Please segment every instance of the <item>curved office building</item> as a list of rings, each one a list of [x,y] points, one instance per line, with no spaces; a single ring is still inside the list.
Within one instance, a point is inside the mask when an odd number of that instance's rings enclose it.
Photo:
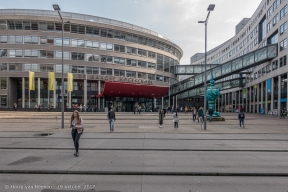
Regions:
[[[230,61],[236,64],[238,57],[241,62],[243,57],[245,62],[245,57],[254,52],[260,56],[260,52],[270,45],[276,44],[278,47],[278,55],[270,59],[259,63],[255,66],[247,71],[229,76],[218,80],[218,82],[231,80],[239,78],[244,78],[244,85],[236,88],[223,87],[220,98],[217,103],[217,109],[221,111],[235,111],[235,109],[242,109],[247,112],[258,113],[263,113],[274,112],[275,115],[280,113],[280,109],[287,109],[287,88],[287,75],[288,71],[287,58],[287,39],[288,35],[287,28],[287,17],[288,8],[287,6],[288,0],[263,0],[254,13],[251,18],[245,18],[235,27],[235,36],[217,47],[207,52],[207,64],[223,64],[228,66]],[[191,64],[204,64],[204,54],[198,53],[191,57]],[[263,51],[263,57],[268,54]]]
[[[40,104],[44,107],[52,104],[58,109],[61,105],[61,92],[65,95],[65,102],[70,108],[72,104],[98,105],[99,109],[103,109],[112,105],[117,106],[116,111],[132,111],[135,103],[147,108],[151,106],[158,109],[161,105],[162,98],[168,91],[170,83],[176,82],[175,67],[179,63],[183,53],[180,47],[176,45],[163,36],[153,31],[124,22],[99,17],[73,13],[61,12],[64,21],[71,21],[64,25],[64,36],[63,40],[64,48],[64,81],[65,90],[61,91],[62,59],[62,24],[57,11],[29,10],[0,10],[0,70],[0,92],[1,108],[12,108],[15,102],[21,108],[31,108]],[[48,72],[55,72],[56,81],[54,90],[48,91]],[[29,71],[35,72],[35,90],[29,92]],[[73,92],[67,92],[67,73],[73,73]]]

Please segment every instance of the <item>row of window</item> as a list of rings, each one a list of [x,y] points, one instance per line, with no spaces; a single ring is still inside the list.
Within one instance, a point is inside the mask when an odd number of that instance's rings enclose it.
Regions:
[[[169,77],[153,74],[141,72],[132,71],[107,68],[90,67],[78,66],[74,66],[64,65],[64,71],[65,73],[69,72],[77,74],[85,74],[106,75],[137,78],[153,80],[160,81],[169,82]],[[53,71],[58,72],[62,72],[62,65],[46,64],[33,64],[11,63],[0,63],[0,70],[3,71],[25,71],[46,72]],[[172,78],[171,81],[175,81]]]
[[[84,53],[74,52],[63,52],[63,59],[66,60],[77,60],[106,63],[113,64],[118,64],[144,68],[155,69],[162,71],[169,72],[174,74],[175,73],[174,66],[178,64],[179,63],[173,63],[176,62],[172,59],[168,57],[164,56],[160,54],[157,54],[157,63],[158,64],[149,62],[131,59],[104,55],[100,55]],[[33,50],[12,50],[2,49],[4,50],[0,50],[0,57],[16,57],[39,58],[47,58],[62,59],[62,52],[60,51]]]
[[[73,24],[64,24],[64,31],[67,32],[82,34],[93,35],[121,40],[128,41],[141,44],[146,45],[160,49],[168,52],[176,56],[180,59],[181,58],[181,54],[179,50],[172,46],[163,42],[144,37],[139,36],[134,34],[130,34],[125,32],[102,28]],[[52,31],[62,31],[62,23],[45,22],[29,21],[9,21],[11,20],[6,21],[0,20],[1,23],[7,23],[7,28],[10,30],[29,30]]]
[[[126,46],[109,43],[85,40],[75,39],[64,38],[63,41],[63,45],[73,47],[88,48],[104,50],[111,51],[126,53],[131,54],[147,57],[154,58],[156,58],[156,53],[154,52],[149,51]],[[62,38],[49,37],[25,36],[0,36],[0,43],[3,44],[9,43],[10,44],[40,44],[46,44],[51,45],[62,46]]]

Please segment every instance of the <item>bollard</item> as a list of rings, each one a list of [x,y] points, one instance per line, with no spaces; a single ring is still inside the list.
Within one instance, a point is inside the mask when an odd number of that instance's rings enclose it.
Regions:
[[[56,122],[56,128],[58,128],[57,125],[58,124],[57,120],[58,120],[57,116],[54,118]]]

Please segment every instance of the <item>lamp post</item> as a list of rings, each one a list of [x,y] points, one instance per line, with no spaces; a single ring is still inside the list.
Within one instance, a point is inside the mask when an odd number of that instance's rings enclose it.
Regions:
[[[62,22],[62,77],[61,81],[62,85],[61,96],[62,94],[61,111],[62,115],[61,128],[64,128],[64,61],[63,63],[64,55],[64,24],[69,23],[71,22],[69,21],[64,22],[60,12],[61,10],[59,6],[60,5],[54,4],[52,5],[55,11],[57,11]]]
[[[205,71],[204,74],[205,78],[204,83],[204,110],[203,108],[204,116],[204,129],[205,131],[207,126],[206,123],[206,116],[207,100],[206,94],[207,84],[206,86],[207,79],[206,72],[207,56],[207,26],[210,13],[210,11],[213,11],[215,7],[215,4],[210,4],[208,8],[207,9],[208,13],[205,21],[198,21],[198,23],[204,23],[205,25],[205,65],[204,63],[205,67]]]

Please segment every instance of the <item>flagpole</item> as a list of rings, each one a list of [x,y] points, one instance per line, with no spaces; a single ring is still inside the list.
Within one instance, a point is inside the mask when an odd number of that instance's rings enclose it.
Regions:
[[[29,70],[29,89],[28,102],[28,106],[29,104],[28,108],[30,108],[30,90],[31,86],[30,83],[31,85],[30,78],[31,78],[30,75],[31,75]]]
[[[47,88],[48,92],[48,104],[47,108],[48,108],[50,101],[50,96],[49,98],[50,94],[49,95],[50,91],[50,72],[48,72],[48,88],[47,86],[48,90]]]

